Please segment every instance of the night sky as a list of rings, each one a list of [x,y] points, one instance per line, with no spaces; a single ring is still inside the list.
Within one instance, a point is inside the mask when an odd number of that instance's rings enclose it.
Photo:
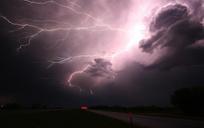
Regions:
[[[0,54],[1,58],[0,69],[1,76],[0,93],[0,104],[13,103],[15,102],[27,105],[36,103],[45,104],[52,106],[77,106],[82,104],[95,105],[121,105],[125,106],[148,105],[156,105],[165,106],[170,105],[170,97],[173,92],[180,88],[199,86],[204,86],[204,0],[89,0],[0,0]]]

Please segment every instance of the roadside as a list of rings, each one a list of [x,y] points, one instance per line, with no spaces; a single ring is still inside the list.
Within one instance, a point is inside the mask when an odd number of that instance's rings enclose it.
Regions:
[[[166,117],[147,116],[141,115],[134,115],[136,114],[132,115],[132,120],[134,125],[137,124],[137,125],[152,128],[203,128],[204,126],[204,122],[202,121],[196,120],[182,119]],[[114,112],[102,111],[94,110],[90,110],[90,111],[98,114],[103,115],[117,119],[125,122],[130,123],[130,118],[128,113]]]

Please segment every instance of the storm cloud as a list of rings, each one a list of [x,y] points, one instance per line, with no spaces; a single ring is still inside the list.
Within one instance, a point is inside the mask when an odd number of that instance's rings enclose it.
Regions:
[[[112,63],[106,59],[98,58],[93,60],[95,61],[91,63],[81,72],[77,72],[77,73],[73,75],[73,77],[70,82],[73,85],[80,88],[81,91],[91,90],[102,84],[104,84],[104,80],[105,82],[109,81],[109,82],[113,80],[115,78],[116,74],[112,68]]]
[[[204,39],[204,27],[202,23],[198,20],[194,18],[194,12],[190,13],[191,9],[184,5],[178,4],[173,4],[162,8],[158,14],[156,15],[154,19],[150,25],[150,31],[153,35],[147,39],[142,40],[140,43],[140,48],[145,52],[152,54],[159,49],[165,49],[165,54],[153,64],[149,67],[154,67],[169,68],[180,65],[202,65],[203,63],[203,53],[201,52],[194,52],[198,50],[195,49],[203,49],[203,46],[192,47],[195,45],[200,41]],[[196,63],[191,63],[194,62]]]
[[[28,104],[39,103],[74,106],[84,104],[127,105],[169,105],[169,97],[173,91],[179,88],[204,85],[204,23],[204,4],[203,0],[101,0],[57,0],[51,1],[46,4],[41,0],[24,1],[22,0],[0,0],[0,15],[6,17],[12,22],[37,26],[37,29],[30,26],[22,27],[24,26],[13,25],[1,17],[0,21],[1,71],[0,102],[20,102]],[[21,44],[26,44],[30,40],[30,44],[22,48],[19,53],[15,51]],[[28,38],[33,34],[39,34],[35,38]],[[47,31],[42,32],[40,28],[46,28]],[[93,89],[94,95],[88,93]],[[69,86],[69,82],[75,86]],[[46,67],[52,65],[49,69]],[[76,9],[75,13],[72,9]]]
[[[112,68],[111,69],[112,63],[110,61],[100,58],[97,59],[96,60],[95,58],[94,63],[90,64],[90,65],[84,72],[90,75],[90,76],[97,77],[103,77],[110,78],[114,78],[114,74],[115,74]]]

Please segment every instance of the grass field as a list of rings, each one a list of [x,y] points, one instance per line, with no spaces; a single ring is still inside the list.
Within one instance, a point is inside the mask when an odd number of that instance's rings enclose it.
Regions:
[[[130,128],[129,124],[124,123],[114,119],[98,115],[95,114],[90,112],[78,110],[52,110],[48,111],[38,110],[28,110],[26,111],[0,111],[0,127],[3,128]]]

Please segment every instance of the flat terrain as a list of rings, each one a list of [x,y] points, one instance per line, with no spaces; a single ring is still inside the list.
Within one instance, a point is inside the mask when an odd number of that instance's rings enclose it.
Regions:
[[[93,113],[87,111],[75,110],[27,110],[25,111],[0,111],[0,127],[3,128],[129,128],[130,126],[126,123],[118,120]]]
[[[151,128],[204,128],[204,121],[198,120],[181,119],[177,118],[161,117],[152,116],[136,115],[132,115],[134,124],[139,124],[139,125]],[[95,110],[91,110],[91,112],[110,117],[120,120],[124,121],[125,122],[129,122],[129,117],[130,115],[126,113],[115,112],[99,111]]]

